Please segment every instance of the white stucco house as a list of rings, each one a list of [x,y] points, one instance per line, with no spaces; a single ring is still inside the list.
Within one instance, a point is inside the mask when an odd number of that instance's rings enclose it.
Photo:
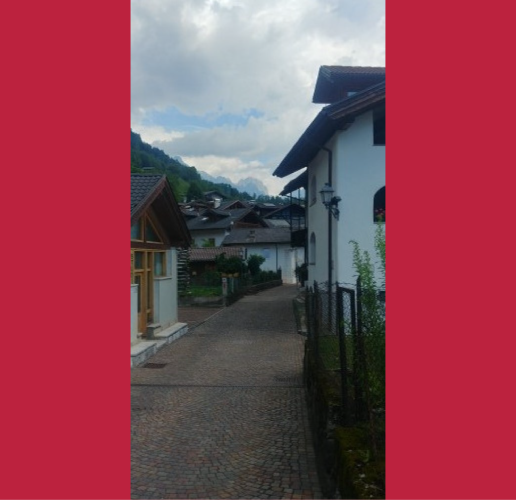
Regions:
[[[246,258],[253,254],[263,256],[265,260],[259,269],[265,271],[277,271],[281,268],[283,283],[290,284],[296,284],[295,268],[304,262],[304,247],[291,247],[291,234],[290,227],[269,227],[265,228],[245,228],[235,229],[223,240],[223,246],[228,247],[235,246],[244,248]]]
[[[303,187],[307,189],[307,237],[309,282],[328,282],[330,275],[332,283],[355,284],[356,276],[353,266],[351,239],[357,241],[362,250],[367,250],[374,257],[374,238],[378,213],[385,215],[385,68],[329,66],[321,66],[318,77],[313,102],[329,104],[321,110],[274,172],[277,177],[285,177],[295,172],[300,171],[299,182],[291,181],[287,186],[292,189]],[[320,192],[327,183],[334,191],[334,197],[341,197],[338,204],[339,218],[334,217],[322,202]],[[331,263],[330,261],[329,242],[331,237]]]
[[[154,353],[162,342],[169,342],[186,332],[186,324],[178,323],[177,249],[190,247],[191,237],[166,176],[149,174],[131,174],[131,365],[135,366]]]
[[[198,212],[193,215],[183,212],[183,214],[187,220],[186,223],[192,237],[192,244],[198,247],[202,247],[206,245],[217,247],[221,246],[224,240],[230,233],[234,229],[241,227],[265,227],[266,223],[261,218],[251,207],[241,208],[228,208],[222,207],[217,209],[213,208],[208,208]]]

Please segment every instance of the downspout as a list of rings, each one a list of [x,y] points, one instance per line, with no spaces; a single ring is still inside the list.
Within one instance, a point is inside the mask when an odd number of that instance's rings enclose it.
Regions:
[[[304,210],[304,228],[306,231],[306,235],[304,241],[304,262],[307,266],[308,264],[308,247],[309,249],[308,240],[308,225],[307,221],[308,217],[307,209],[308,205],[307,194],[307,189],[305,189]],[[301,192],[299,188],[298,191],[298,199],[301,200]]]
[[[293,246],[292,237],[293,233],[292,220],[292,193],[293,192],[289,193],[290,205],[290,237],[291,249]]]

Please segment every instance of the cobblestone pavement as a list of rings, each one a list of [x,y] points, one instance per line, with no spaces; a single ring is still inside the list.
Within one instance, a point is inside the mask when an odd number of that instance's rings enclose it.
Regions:
[[[194,329],[208,319],[213,315],[222,310],[222,308],[212,307],[200,307],[191,306],[187,307],[178,307],[178,321],[183,323],[187,323],[189,331]]]
[[[291,302],[297,291],[295,286],[282,286],[245,298],[213,315],[189,333],[161,350],[149,360],[155,366],[132,368],[132,435],[131,474],[132,498],[219,499],[246,499],[321,498],[302,384],[303,337],[297,335]]]

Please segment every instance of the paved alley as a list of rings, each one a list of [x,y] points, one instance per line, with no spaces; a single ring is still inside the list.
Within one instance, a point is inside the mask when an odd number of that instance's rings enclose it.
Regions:
[[[216,311],[186,335],[159,351],[145,366],[131,369],[132,442],[131,465],[132,499],[170,498],[181,499],[246,499],[321,498],[302,382],[302,367],[304,338],[296,333],[292,302],[297,293],[296,286],[281,286],[244,298],[227,308]]]

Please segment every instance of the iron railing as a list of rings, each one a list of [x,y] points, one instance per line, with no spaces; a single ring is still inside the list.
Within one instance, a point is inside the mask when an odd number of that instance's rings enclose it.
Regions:
[[[370,432],[372,454],[376,454],[378,447],[384,445],[385,413],[385,292],[380,293],[376,290],[363,290],[359,278],[354,288],[337,284],[331,287],[326,283],[314,283],[314,287],[308,288],[306,297],[307,339],[307,352],[315,364],[317,370],[332,374],[330,378],[337,386],[337,391],[340,395],[340,423],[345,426],[366,424]]]

